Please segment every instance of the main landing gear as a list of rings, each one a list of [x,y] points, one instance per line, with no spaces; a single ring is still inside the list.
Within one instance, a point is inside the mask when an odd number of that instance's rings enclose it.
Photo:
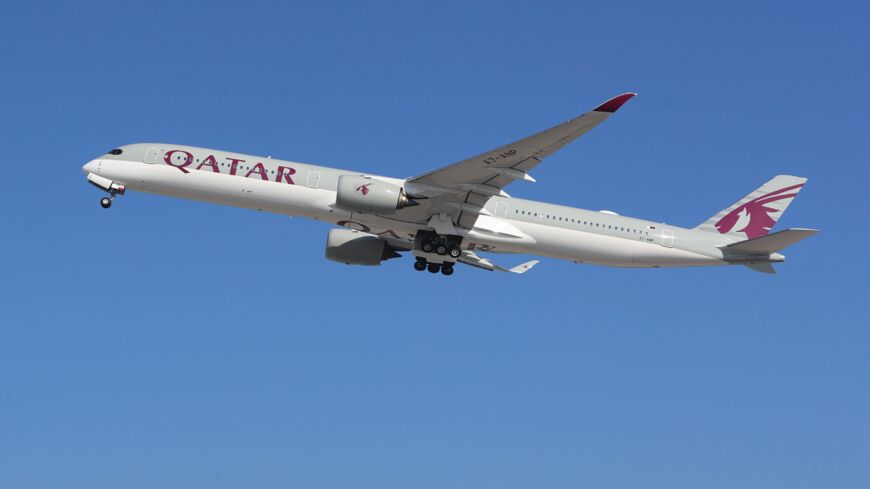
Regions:
[[[459,244],[454,242],[447,236],[440,235],[430,238],[425,238],[421,244],[421,249],[426,253],[435,253],[442,256],[446,255],[453,259],[456,259],[460,257],[462,252]]]
[[[106,209],[110,208],[117,194],[123,195],[123,190],[120,191],[113,188],[108,191],[110,196],[104,197],[100,199],[100,204],[102,208]]]
[[[440,273],[447,276],[454,274],[454,264],[462,255],[461,244],[462,240],[461,236],[438,234],[432,231],[424,230],[419,232],[415,238],[414,251],[416,258],[414,269],[418,271],[428,271],[433,274]]]
[[[423,271],[427,270],[433,274],[441,273],[446,276],[452,275],[454,271],[453,264],[448,262],[440,263],[442,264],[429,262],[424,257],[417,257],[413,268],[418,271]]]

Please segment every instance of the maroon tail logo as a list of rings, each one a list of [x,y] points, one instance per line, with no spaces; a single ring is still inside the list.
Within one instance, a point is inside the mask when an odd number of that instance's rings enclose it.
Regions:
[[[727,214],[714,225],[721,234],[729,233],[741,219],[741,217],[748,216],[748,224],[735,232],[743,232],[749,239],[767,235],[776,222],[769,214],[783,210],[765,205],[778,201],[795,197],[803,183],[784,188],[766,194],[749,201],[739,206]]]
[[[369,192],[369,186],[372,184],[363,184],[365,185],[358,186],[355,190],[361,192],[364,196],[368,194]]]

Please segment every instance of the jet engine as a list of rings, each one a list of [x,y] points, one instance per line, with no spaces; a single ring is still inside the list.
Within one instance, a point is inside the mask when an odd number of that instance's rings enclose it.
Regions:
[[[338,180],[336,202],[336,206],[347,211],[382,215],[391,214],[405,207],[419,205],[399,186],[384,181],[358,175],[341,175]]]
[[[358,231],[346,229],[331,229],[328,234],[326,249],[326,258],[330,260],[351,265],[360,265],[373,266],[380,265],[382,261],[400,256],[384,239]]]

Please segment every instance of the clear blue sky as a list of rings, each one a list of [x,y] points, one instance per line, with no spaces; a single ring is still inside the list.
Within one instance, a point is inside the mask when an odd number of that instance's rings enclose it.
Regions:
[[[870,342],[866,259],[870,52],[866,2],[594,2],[417,2],[292,5],[253,2],[17,3],[0,16],[2,79],[0,131],[5,157],[0,324],[0,487],[17,488],[445,488],[870,488]],[[176,142],[332,165],[403,177],[447,164],[565,120],[625,90],[639,92],[615,117],[538,167],[536,184],[515,184],[513,195],[694,226],[779,172],[807,176],[811,181],[778,225],[816,227],[824,232],[790,249],[776,277],[738,267],[685,270],[620,270],[546,260],[525,276],[506,276],[463,267],[451,278],[415,273],[408,258],[376,268],[352,268],[323,260],[327,224],[134,192],[105,212],[79,170],[83,163],[117,145],[146,141]],[[511,266],[526,257],[500,257]]]

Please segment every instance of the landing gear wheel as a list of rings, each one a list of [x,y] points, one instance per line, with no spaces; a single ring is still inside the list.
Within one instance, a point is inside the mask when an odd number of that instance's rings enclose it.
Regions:
[[[112,201],[110,198],[105,197],[100,200],[100,203],[101,207],[107,209],[111,207]]]
[[[442,245],[438,245],[436,249],[436,253],[439,255],[445,255],[447,252],[447,248],[445,245],[441,244]]]
[[[430,273],[437,274],[441,269],[441,265],[440,265],[436,263],[429,263],[427,267],[427,268]]]
[[[446,276],[449,276],[453,274],[454,270],[452,265],[448,265],[446,264],[441,266],[441,273]]]
[[[424,261],[416,261],[413,266],[415,270],[419,271],[423,271],[427,269],[427,263]]]
[[[449,247],[448,253],[450,257],[455,259],[460,257],[462,253],[461,249],[457,246],[453,245]]]
[[[427,253],[431,253],[434,248],[434,246],[432,242],[428,240],[427,240],[423,242],[421,247],[423,251]]]

